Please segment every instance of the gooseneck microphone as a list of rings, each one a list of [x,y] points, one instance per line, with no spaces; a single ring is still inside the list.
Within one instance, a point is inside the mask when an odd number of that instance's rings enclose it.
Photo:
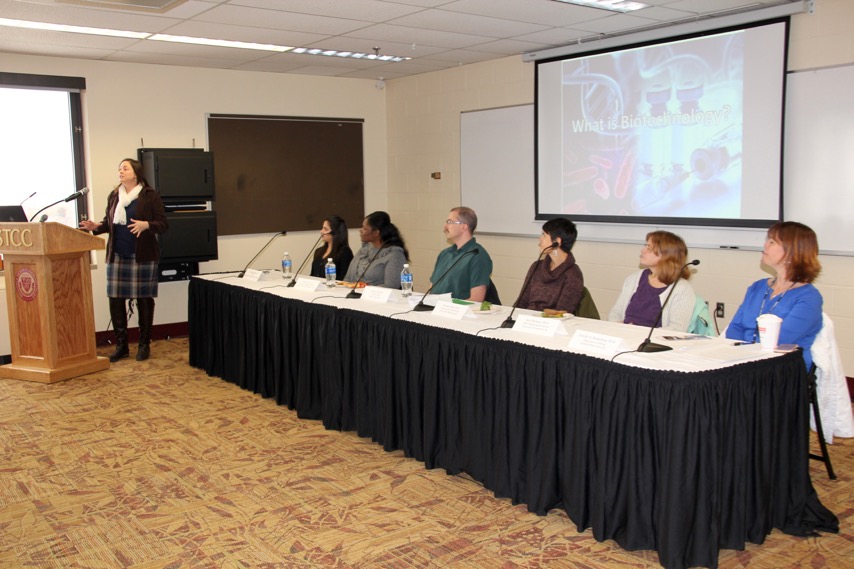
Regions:
[[[72,194],[63,200],[65,202],[69,202],[86,195],[90,192],[88,187],[85,187],[78,191]]]
[[[511,312],[501,325],[501,328],[512,328],[515,323],[513,319],[513,315],[521,298],[526,291],[532,277],[536,269],[530,271],[517,298],[512,307]],[[542,257],[546,252],[559,246],[559,243],[553,242],[552,244],[541,251],[536,262],[540,261]]]
[[[303,268],[310,257],[318,246],[321,240],[325,235],[330,234],[335,234],[331,231],[325,234],[322,232],[315,243],[309,251],[308,255],[305,258],[297,270],[293,275],[291,281],[285,286],[289,287],[293,287],[296,285],[297,277]]]
[[[651,327],[647,337],[638,347],[636,351],[647,353],[667,351],[672,350],[672,347],[651,342],[651,336],[654,330],[657,326],[662,318],[663,312],[681,277],[683,272],[687,267],[699,265],[700,261],[695,259],[683,266],[680,270],[675,281],[674,281],[668,294],[657,315],[656,319]]]
[[[288,232],[283,230],[273,235],[270,239],[261,249],[247,264],[242,271],[240,271],[237,278],[243,278],[247,270],[252,264],[269,246],[274,240],[280,236],[288,234],[286,233]]]
[[[37,194],[37,191],[35,191],[19,203],[19,205],[22,205],[27,201],[33,197]]]
[[[470,254],[478,255],[480,251],[478,248],[474,248],[460,255],[452,264],[428,290],[412,311],[431,311],[436,307],[424,304],[424,302],[427,297],[432,291],[458,263],[465,257]]]
[[[377,251],[373,257],[369,261],[365,268],[362,272],[357,278],[354,284],[352,290],[344,298],[360,298],[360,294],[355,292],[358,284],[364,276],[374,261],[378,256],[383,248],[386,248],[384,243]]]
[[[66,198],[58,200],[44,207],[39,210],[29,218],[29,221],[33,221],[34,218],[47,209],[56,205],[63,202],[68,202],[76,199],[83,196],[87,195],[89,191],[88,187],[85,187],[80,190],[72,194]],[[27,198],[28,199],[34,195],[35,195],[35,191],[32,195]]]

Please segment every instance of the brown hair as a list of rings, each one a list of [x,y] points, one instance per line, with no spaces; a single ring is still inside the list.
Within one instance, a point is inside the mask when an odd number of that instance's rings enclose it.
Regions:
[[[819,249],[816,234],[811,228],[801,223],[790,221],[776,223],[768,229],[767,236],[779,242],[783,248],[786,258],[786,263],[788,270],[788,277],[792,282],[801,283],[811,283],[818,277],[821,271],[821,265],[818,259]]]
[[[468,226],[470,233],[474,234],[478,222],[476,213],[473,209],[463,206],[452,208],[450,212],[456,212],[460,220]]]
[[[128,163],[134,172],[134,174],[137,179],[137,183],[145,187],[149,185],[145,178],[142,164],[138,161],[134,159],[130,158],[126,158],[120,161],[120,165],[125,162],[129,162]],[[120,184],[115,187],[117,190]]]
[[[647,234],[646,239],[652,246],[653,252],[661,257],[654,271],[656,278],[664,284],[669,285],[675,282],[686,262],[688,251],[686,244],[682,238],[668,231],[658,230]],[[682,270],[680,279],[689,279],[691,274],[687,267]]]

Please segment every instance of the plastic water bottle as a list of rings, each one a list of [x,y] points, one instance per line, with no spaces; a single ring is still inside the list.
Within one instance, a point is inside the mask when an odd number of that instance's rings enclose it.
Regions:
[[[404,264],[401,273],[401,291],[403,297],[405,298],[409,297],[412,293],[413,283],[413,275],[409,268],[409,264]]]
[[[281,261],[282,273],[282,277],[286,280],[290,280],[292,277],[292,260],[288,252],[286,251],[283,256]]]
[[[325,266],[326,286],[331,288],[336,286],[336,267],[334,263],[332,258],[329,257]]]

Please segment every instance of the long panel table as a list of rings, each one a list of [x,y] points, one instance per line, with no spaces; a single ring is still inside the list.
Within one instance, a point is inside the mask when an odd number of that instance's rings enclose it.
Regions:
[[[324,297],[343,293],[312,293],[261,282],[251,284],[223,275],[192,278],[189,288],[190,365],[294,409],[301,418],[321,420],[326,428],[351,431],[449,473],[466,472],[500,497],[506,497],[540,515],[561,507],[581,532],[589,527],[597,541],[612,539],[626,549],[656,549],[662,566],[675,569],[692,566],[717,567],[719,549],[743,549],[746,542],[761,544],[774,527],[797,537],[838,529],[838,519],[819,502],[809,477],[806,369],[798,353],[694,372],[645,369],[642,361],[654,362],[656,354],[636,354],[633,366],[554,348],[568,343],[568,337],[541,340],[547,348],[513,340],[513,330],[495,331],[490,338],[470,333],[472,323],[447,321],[429,313],[398,314],[408,306]],[[491,323],[485,318],[474,325],[484,329]],[[496,327],[506,314],[493,318]]]

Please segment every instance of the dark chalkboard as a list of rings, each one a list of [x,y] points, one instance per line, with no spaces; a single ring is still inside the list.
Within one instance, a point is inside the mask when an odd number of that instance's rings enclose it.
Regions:
[[[214,156],[217,179],[214,209],[217,213],[219,235],[234,235],[319,229],[324,218],[334,214],[343,217],[351,227],[360,226],[364,213],[363,119],[349,119],[210,114],[208,118],[208,145]]]

